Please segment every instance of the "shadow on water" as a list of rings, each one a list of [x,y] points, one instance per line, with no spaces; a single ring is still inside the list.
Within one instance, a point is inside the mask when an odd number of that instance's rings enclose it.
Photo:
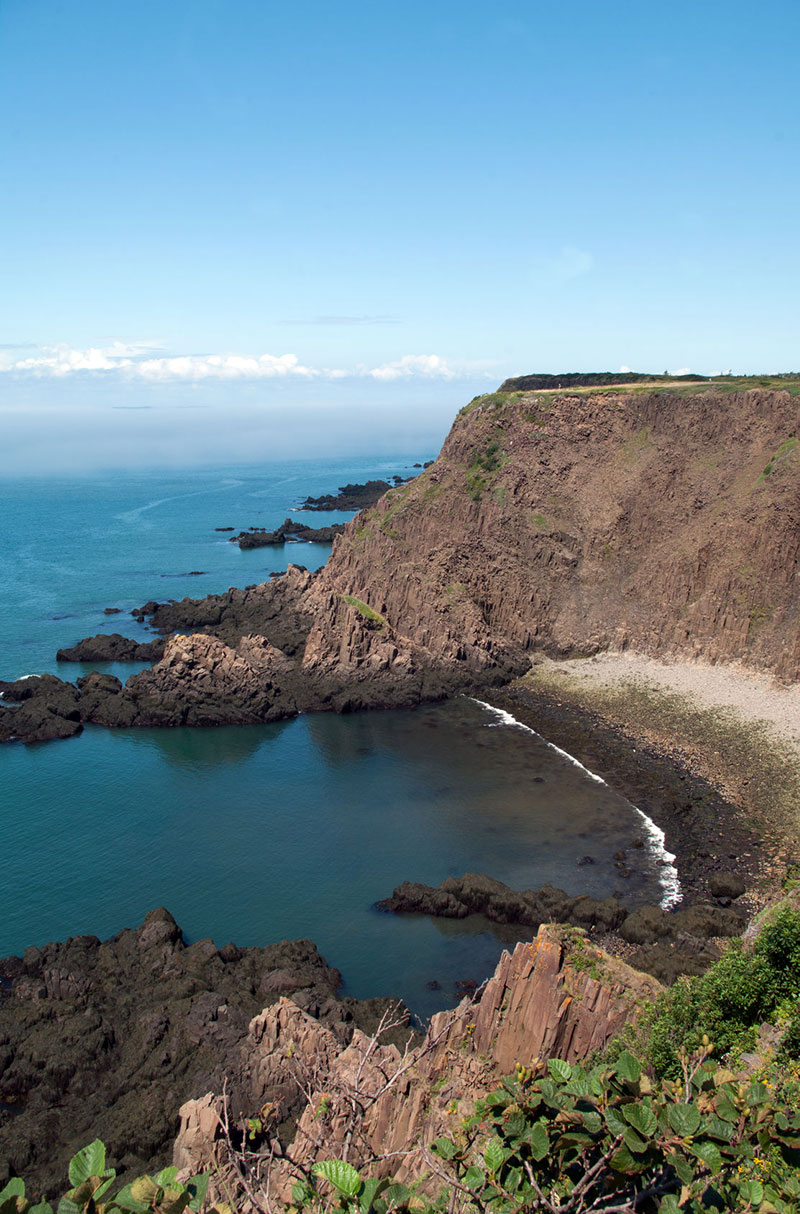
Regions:
[[[126,737],[136,746],[143,746],[156,751],[170,766],[193,770],[236,765],[253,756],[263,747],[278,741],[285,730],[293,725],[292,720],[262,725],[236,725],[204,728],[194,727],[132,729],[125,732]]]

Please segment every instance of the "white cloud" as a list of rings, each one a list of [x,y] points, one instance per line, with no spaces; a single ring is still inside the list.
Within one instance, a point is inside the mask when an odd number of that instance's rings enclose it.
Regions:
[[[680,376],[688,374],[692,371],[690,367],[683,367],[677,369],[670,372],[670,375],[675,376]]]
[[[407,354],[396,360],[372,367],[363,364],[352,368],[317,368],[302,364],[296,354],[216,354],[154,355],[154,343],[114,341],[110,344],[78,349],[64,344],[35,347],[35,352],[22,359],[0,348],[0,372],[40,378],[64,378],[78,373],[99,374],[116,374],[123,379],[153,383],[194,382],[213,380],[253,380],[296,377],[306,379],[338,380],[352,377],[391,381],[415,378],[449,380],[486,373],[491,364],[476,361],[455,363],[435,354]]]
[[[619,369],[619,373],[631,373],[631,368],[626,365],[621,365]]]
[[[427,378],[436,378],[451,379],[456,378],[457,372],[450,366],[446,360],[437,355],[413,355],[409,354],[396,361],[384,364],[371,369],[367,369],[362,372],[376,379],[385,381],[409,378],[413,376],[421,376]]]
[[[321,372],[302,365],[295,354],[287,354],[279,356],[264,354],[259,356],[221,355],[193,355],[147,359],[133,364],[132,371],[135,376],[151,381],[165,382],[178,380],[191,381],[210,379],[256,379],[291,376],[314,377]]]

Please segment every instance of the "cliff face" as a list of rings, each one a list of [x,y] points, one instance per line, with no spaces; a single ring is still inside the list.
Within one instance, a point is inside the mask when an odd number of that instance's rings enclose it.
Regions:
[[[800,489],[797,446],[798,404],[787,391],[753,390],[729,394],[706,388],[697,392],[515,393],[479,398],[460,413],[436,463],[412,483],[388,492],[375,507],[359,515],[336,541],[329,563],[310,588],[306,602],[314,618],[303,665],[310,672],[343,665],[386,662],[389,638],[403,658],[478,672],[514,673],[525,665],[531,646],[566,655],[629,646],[650,654],[742,662],[793,681],[800,672],[797,554],[800,541]],[[360,599],[386,620],[386,628],[355,636],[358,620],[343,596]]]
[[[40,740],[79,733],[83,721],[124,726],[266,721],[301,711],[407,705],[505,682],[527,670],[533,650],[575,656],[611,648],[716,661],[738,661],[791,682],[800,676],[798,401],[786,390],[725,391],[706,384],[659,391],[635,385],[627,389],[501,392],[474,400],[457,418],[437,461],[412,482],[391,490],[347,525],[324,569],[314,575],[293,566],[278,580],[223,595],[143,608],[157,629],[191,633],[168,639],[160,662],[121,685],[107,676],[90,676],[74,686],[49,677],[0,687],[13,711],[0,713],[0,739]]]
[[[409,1180],[429,1172],[425,1149],[440,1134],[450,1132],[498,1077],[512,1070],[515,1063],[555,1057],[576,1061],[599,1049],[627,1022],[637,1003],[654,996],[660,984],[588,945],[580,932],[543,925],[532,943],[519,943],[511,954],[505,952],[477,1002],[464,1001],[456,1010],[435,1016],[422,1043],[404,1054],[356,1031],[344,1051],[330,1030],[285,998],[251,1022],[246,1048],[250,1058],[250,1093],[278,1119],[286,1091],[303,1089],[307,1103],[286,1154],[294,1163],[273,1165],[270,1178],[272,1194],[288,1194],[297,1164],[308,1165],[317,1159],[346,1157],[356,1165],[378,1158],[378,1172]],[[213,1159],[219,1101],[210,1095],[181,1108],[181,1132],[175,1145],[174,1163],[182,1168],[207,1167]]]

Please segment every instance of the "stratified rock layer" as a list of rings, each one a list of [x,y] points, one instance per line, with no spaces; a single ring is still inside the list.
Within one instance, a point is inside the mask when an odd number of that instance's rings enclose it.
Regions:
[[[295,1164],[308,1165],[317,1159],[341,1158],[346,1151],[352,1164],[378,1158],[370,1173],[410,1180],[429,1172],[424,1149],[440,1134],[452,1132],[494,1081],[520,1061],[528,1066],[535,1058],[583,1059],[606,1044],[635,1013],[636,1005],[658,993],[658,983],[588,945],[579,932],[544,926],[532,943],[518,944],[512,954],[504,952],[495,973],[475,1001],[465,1000],[455,1011],[435,1015],[423,1043],[402,1055],[395,1046],[380,1045],[358,1030],[343,1051],[329,1030],[284,999],[251,1022],[248,1042],[254,1072],[261,1068],[265,1081],[260,1096],[272,1101],[278,1085],[302,1078],[308,1101],[287,1152]],[[173,1152],[178,1167],[207,1167],[214,1156],[212,1096],[181,1108],[182,1128]],[[281,1163],[271,1173],[272,1193],[287,1195],[296,1169]]]

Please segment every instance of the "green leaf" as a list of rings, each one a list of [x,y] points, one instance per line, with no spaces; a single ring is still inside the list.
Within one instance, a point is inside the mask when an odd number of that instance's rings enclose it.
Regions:
[[[694,1170],[692,1164],[684,1155],[677,1154],[671,1157],[671,1161],[679,1178],[683,1185],[689,1186],[693,1180],[694,1174]]]
[[[57,1214],[82,1214],[82,1209],[67,1195],[63,1195],[59,1201],[57,1209]]]
[[[671,1105],[668,1112],[668,1117],[670,1125],[674,1131],[683,1137],[690,1137],[696,1132],[700,1124],[700,1113],[694,1105],[682,1103]]]
[[[364,1180],[361,1191],[359,1195],[359,1208],[362,1214],[369,1214],[373,1203],[388,1187],[389,1183],[387,1178],[369,1178]]]
[[[616,1071],[617,1075],[627,1082],[633,1084],[638,1083],[641,1073],[641,1066],[637,1059],[627,1051],[623,1051],[616,1063]]]
[[[130,1211],[134,1214],[146,1214],[150,1209],[149,1203],[133,1198],[131,1191],[132,1185],[129,1183],[114,1197],[114,1204],[124,1210]]]
[[[93,1176],[100,1176],[104,1174],[106,1167],[106,1153],[104,1144],[100,1139],[96,1139],[78,1152],[71,1159],[69,1165],[69,1179],[72,1186],[77,1187]]]
[[[737,1111],[734,1103],[730,1095],[727,1091],[721,1091],[716,1097],[715,1104],[717,1115],[724,1120],[733,1123],[737,1122]]]
[[[595,1135],[601,1132],[603,1124],[602,1116],[598,1113],[593,1111],[588,1111],[581,1114],[584,1127],[590,1133]]]
[[[486,1145],[483,1156],[486,1167],[490,1173],[496,1172],[502,1165],[505,1159],[505,1152],[501,1140],[497,1137],[492,1137]]]
[[[605,1122],[612,1134],[616,1137],[624,1134],[627,1127],[627,1123],[616,1109],[612,1107],[605,1110],[604,1116]]]
[[[312,1169],[313,1174],[322,1176],[344,1195],[352,1198],[359,1192],[362,1182],[361,1176],[355,1168],[347,1162],[339,1160],[330,1160],[317,1162]]]
[[[478,1191],[485,1185],[486,1179],[484,1171],[476,1165],[473,1165],[467,1169],[463,1179],[464,1186],[473,1191]]]
[[[754,1179],[749,1182],[749,1195],[750,1201],[756,1209],[761,1204],[764,1198],[764,1188],[760,1181]]]
[[[312,1195],[312,1191],[304,1181],[299,1180],[294,1183],[291,1192],[292,1204],[299,1206],[303,1206],[309,1201]]]
[[[659,1214],[680,1214],[680,1208],[676,1194],[667,1194],[662,1199],[658,1208]]]
[[[174,1166],[170,1166],[164,1168],[153,1178],[156,1184],[166,1189],[174,1186],[178,1172],[178,1168]]]
[[[725,1142],[730,1142],[734,1134],[735,1128],[731,1123],[713,1114],[702,1123],[702,1135],[718,1139]]]
[[[704,1142],[695,1145],[693,1149],[694,1153],[709,1169],[714,1176],[721,1170],[723,1162],[721,1154],[718,1147],[714,1143],[708,1142]]]
[[[652,1138],[656,1131],[658,1124],[657,1119],[651,1108],[641,1103],[634,1103],[623,1106],[622,1112],[625,1119],[644,1139]]]
[[[573,1069],[570,1063],[564,1060],[556,1058],[552,1058],[548,1060],[548,1071],[552,1078],[564,1082],[570,1079]]]
[[[764,1103],[769,1100],[769,1091],[764,1083],[758,1082],[752,1082],[749,1086],[746,1099],[749,1106],[755,1107]]]
[[[644,1140],[630,1127],[625,1130],[623,1142],[633,1153],[640,1154],[645,1153],[648,1149],[648,1143]]]
[[[548,1134],[545,1126],[542,1121],[537,1121],[529,1133],[529,1140],[533,1157],[538,1162],[542,1160],[548,1153],[550,1146]]]
[[[610,1160],[610,1167],[615,1171],[628,1174],[638,1172],[642,1166],[638,1161],[634,1160],[633,1156],[627,1146],[623,1142]]]
[[[53,1214],[51,1205],[47,1201],[43,1200],[34,1206],[30,1207],[28,1214]]]
[[[432,1148],[438,1156],[446,1160],[452,1159],[457,1154],[457,1149],[454,1143],[449,1139],[444,1137],[440,1137],[432,1143]]]
[[[25,1197],[25,1183],[23,1179],[19,1178],[12,1178],[0,1192],[0,1203],[11,1197]]]
[[[402,1205],[407,1203],[411,1195],[411,1191],[406,1185],[399,1182],[393,1182],[384,1191],[383,1196],[389,1206],[396,1205]]]
[[[201,1173],[190,1178],[186,1183],[186,1187],[190,1194],[189,1208],[197,1214],[201,1207],[206,1197],[210,1179],[210,1173]]]

